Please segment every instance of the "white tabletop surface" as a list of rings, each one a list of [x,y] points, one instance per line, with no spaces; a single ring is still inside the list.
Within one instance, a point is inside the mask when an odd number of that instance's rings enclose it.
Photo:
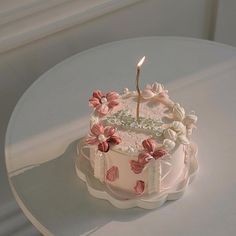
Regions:
[[[197,236],[236,235],[236,158],[235,154],[236,136],[236,48],[206,41],[194,39],[169,37],[151,37],[120,41],[100,46],[78,54],[62,62],[43,75],[27,90],[18,103],[12,115],[8,128],[6,138],[6,163],[12,189],[18,203],[26,215],[44,235],[88,235],[99,236],[110,235],[114,236],[133,235]],[[165,84],[172,98],[182,104],[188,111],[195,110],[199,117],[198,128],[194,135],[194,139],[198,144],[200,170],[195,180],[181,199],[167,203],[157,210],[145,210],[137,208],[125,210],[116,209],[104,200],[99,200],[90,196],[84,183],[76,176],[74,164],[76,140],[85,134],[87,129],[90,110],[88,106],[88,98],[94,89],[122,91],[125,86],[135,90],[135,65],[138,59],[145,55],[147,59],[142,68],[141,86],[149,82],[158,81]]]

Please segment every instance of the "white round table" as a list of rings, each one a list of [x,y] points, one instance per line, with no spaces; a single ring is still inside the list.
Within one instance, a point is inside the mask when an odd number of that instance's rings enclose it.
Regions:
[[[24,94],[18,103],[10,120],[6,136],[6,163],[11,187],[17,202],[31,222],[45,235],[91,235],[96,236],[103,235],[160,235],[171,236],[180,235],[184,236],[235,235],[236,229],[236,161],[235,152],[236,130],[235,122],[236,118],[236,48],[202,40],[171,37],[151,37],[124,40],[103,45],[78,54],[57,65],[39,78]],[[85,185],[76,175],[74,166],[76,141],[85,134],[88,128],[88,117],[91,110],[88,106],[88,98],[94,89],[122,91],[125,86],[135,90],[135,64],[144,54],[147,59],[146,64],[142,66],[141,86],[154,81],[159,81],[165,85],[173,99],[179,102],[189,111],[195,110],[199,117],[198,128],[194,135],[194,140],[198,143],[200,170],[196,179],[182,198],[176,201],[168,202],[158,209],[152,211],[136,208],[124,210],[114,208],[111,204],[103,200],[99,200],[90,196]]]

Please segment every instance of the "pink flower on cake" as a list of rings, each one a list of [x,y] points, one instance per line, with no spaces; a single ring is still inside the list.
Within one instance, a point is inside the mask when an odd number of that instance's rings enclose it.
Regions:
[[[167,154],[167,151],[165,149],[161,148],[162,149],[157,149],[157,143],[152,139],[147,139],[143,141],[142,144],[144,148],[144,151],[139,154],[138,158],[139,162],[143,163],[144,164],[148,163],[149,160],[153,158],[156,159],[160,158]]]
[[[142,93],[142,97],[145,99],[149,99],[155,97],[165,97],[169,95],[167,95],[168,91],[166,89],[165,91],[163,85],[160,84],[156,82],[151,85],[148,84]]]
[[[107,171],[106,175],[106,179],[111,182],[112,182],[119,178],[119,171],[117,166],[113,166]]]
[[[119,136],[115,135],[116,130],[114,127],[110,126],[108,126],[104,127],[103,124],[99,123],[100,124],[94,124],[91,129],[91,132],[86,140],[86,143],[92,145],[98,145],[98,150],[102,152],[108,152],[111,145],[117,145],[121,142],[121,138]]]
[[[131,160],[130,162],[131,170],[136,174],[140,174],[145,166],[144,164],[139,162],[140,161]]]
[[[135,193],[139,195],[143,193],[145,188],[145,184],[144,181],[140,180],[139,179],[136,183],[135,188],[134,186]]]
[[[152,139],[147,139],[142,142],[144,149],[138,156],[138,161],[132,160],[130,162],[131,170],[136,174],[140,174],[143,170],[145,166],[150,160],[154,158],[156,160],[166,155],[167,153],[168,152],[164,149],[163,148],[159,149],[157,147],[157,143]]]
[[[119,94],[113,91],[106,94],[104,94],[99,90],[97,90],[93,92],[93,96],[89,99],[89,104],[95,108],[95,111],[100,115],[98,116],[103,116],[105,115],[112,109],[119,104],[117,100],[119,98]]]

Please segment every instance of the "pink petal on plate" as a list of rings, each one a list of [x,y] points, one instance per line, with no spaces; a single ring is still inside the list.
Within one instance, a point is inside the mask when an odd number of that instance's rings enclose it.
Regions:
[[[130,161],[131,170],[136,174],[140,174],[142,171],[144,167],[145,166],[141,163],[137,161],[133,160]]]
[[[119,178],[119,171],[117,166],[112,166],[106,173],[106,179],[111,182],[112,182]]]
[[[96,108],[96,112],[97,111],[99,115],[103,116],[107,114],[109,111],[109,107],[105,104],[100,104],[102,105],[98,105]]]
[[[113,91],[108,93],[107,92],[106,97],[108,102],[113,101],[111,100],[115,100],[119,98],[119,94],[116,92]]]
[[[93,97],[89,99],[89,105],[95,107],[101,104],[100,103],[100,102],[98,98]]]
[[[99,143],[98,146],[98,150],[102,152],[108,152],[109,150],[109,146],[108,142],[104,141],[106,142]]]
[[[120,137],[116,135],[112,135],[107,141],[112,144],[116,145],[120,144],[122,140],[121,139]]]
[[[105,127],[104,131],[104,135],[107,137],[109,137],[113,135],[115,133],[116,129],[115,128],[111,126],[106,126],[108,127]]]
[[[140,180],[139,179],[136,183],[135,188],[134,186],[135,193],[139,195],[143,193],[145,188],[145,184],[144,181]]]
[[[149,152],[153,152],[154,151],[156,147],[156,143],[154,139],[148,138],[150,139],[147,139],[142,142],[142,144],[144,148],[145,149]]]
[[[143,165],[147,164],[148,163],[148,159],[150,156],[151,155],[147,152],[143,152],[139,154],[138,158],[138,162]]]
[[[120,104],[118,103],[120,102],[113,100],[108,103],[108,107],[111,109]]]
[[[93,92],[93,97],[94,97],[100,100],[103,95],[103,93],[99,90],[97,90]]]
[[[92,134],[97,135],[95,136],[99,136],[99,135],[104,133],[104,128],[102,124],[94,124],[91,129]]]
[[[97,137],[92,136],[90,137],[89,137],[84,141],[88,144],[93,145],[98,144],[98,140]]]
[[[167,153],[168,152],[164,149],[160,149],[155,151],[154,150],[153,157],[156,159],[158,159],[166,155]]]
[[[152,90],[146,89],[142,91],[142,97],[145,99],[149,99],[155,96],[155,94],[151,91]]]

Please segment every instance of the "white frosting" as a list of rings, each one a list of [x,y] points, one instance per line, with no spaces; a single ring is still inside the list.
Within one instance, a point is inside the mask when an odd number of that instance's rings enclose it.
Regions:
[[[170,129],[165,129],[163,132],[164,138],[169,139],[173,141],[176,141],[177,138],[177,134],[174,130]]]
[[[193,114],[188,114],[190,115],[187,115],[183,121],[183,123],[187,126],[189,126],[193,124],[196,124],[197,120],[197,116]]]
[[[184,108],[179,105],[181,104],[176,103],[175,105],[174,103],[173,110],[173,115],[174,119],[181,121],[183,120],[185,116],[185,112]]]
[[[169,151],[173,149],[175,146],[175,142],[169,139],[164,139],[163,144],[164,148],[165,148]]]
[[[127,152],[132,155],[138,155],[139,152],[143,149],[142,145],[142,141],[148,138],[150,138],[150,135],[143,133],[138,133],[138,135],[135,131],[119,130],[118,130],[116,134],[121,137],[122,137],[122,141],[120,144],[113,147],[112,148],[112,149],[126,153]]]
[[[90,129],[95,123],[96,125],[99,121],[99,117],[97,116],[91,115],[90,120]]]
[[[178,121],[173,121],[172,126],[171,124],[171,128],[175,131],[180,134],[185,134],[186,132],[186,128],[184,124],[182,122]]]
[[[181,144],[188,145],[190,143],[188,139],[185,135],[182,134],[178,136],[178,140]]]

